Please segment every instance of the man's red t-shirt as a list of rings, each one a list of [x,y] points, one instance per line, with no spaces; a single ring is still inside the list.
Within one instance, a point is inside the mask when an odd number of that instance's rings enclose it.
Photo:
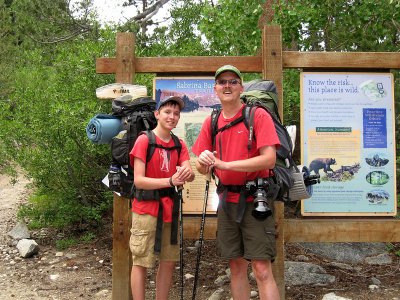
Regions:
[[[250,158],[259,155],[259,149],[264,146],[271,146],[275,145],[278,148],[280,144],[271,116],[263,109],[256,109],[254,121],[254,131],[255,137],[252,142],[252,146],[250,150],[247,149],[248,143],[249,132],[243,121],[221,132],[216,135],[215,144],[218,158],[226,162]],[[216,169],[215,174],[224,185],[244,185],[246,181],[253,180],[257,178],[264,178],[269,177],[269,170],[265,170],[254,172],[225,171]],[[203,124],[199,135],[192,148],[192,152],[198,156],[205,150],[213,151],[212,147],[211,126],[211,116],[208,116]],[[221,113],[218,120],[218,128],[221,128],[227,124],[242,116],[243,107],[233,118],[225,119]],[[228,202],[238,203],[240,194],[228,192],[226,200]]]

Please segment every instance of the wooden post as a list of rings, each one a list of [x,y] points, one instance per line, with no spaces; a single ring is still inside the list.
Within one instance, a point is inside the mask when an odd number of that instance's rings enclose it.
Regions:
[[[132,262],[129,246],[130,231],[131,223],[130,200],[114,194],[113,205],[113,236],[112,265],[112,300],[121,300],[132,299],[130,287],[130,274]],[[116,44],[116,73],[115,77],[117,83],[132,83],[134,76],[134,35],[131,33],[117,33]]]
[[[278,106],[279,114],[283,117],[283,104],[282,73],[283,69],[282,58],[282,51],[281,30],[280,26],[265,26],[263,31],[262,44],[262,74],[264,79],[272,80],[276,83],[278,97],[279,101]],[[281,299],[285,299],[284,263],[285,254],[284,251],[284,204],[280,201],[275,201],[275,221],[277,225],[277,232],[278,236],[276,240],[276,245],[277,255],[273,267],[274,277],[277,283]]]

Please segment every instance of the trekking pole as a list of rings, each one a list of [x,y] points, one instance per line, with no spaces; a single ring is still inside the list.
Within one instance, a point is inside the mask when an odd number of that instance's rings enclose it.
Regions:
[[[204,232],[204,228],[205,222],[206,212],[208,197],[209,188],[209,184],[211,180],[211,170],[210,172],[206,174],[206,184],[204,200],[203,205],[202,217],[201,222],[199,239],[199,243],[197,251],[197,255],[196,266],[195,270],[194,283],[192,295],[192,300],[195,300],[196,294],[197,284],[199,273],[200,262],[202,251],[203,240]]]
[[[179,202],[179,211],[180,241],[180,295],[180,299],[183,300],[184,280],[183,268],[184,264],[183,259],[183,213],[182,209],[183,205],[183,199],[182,194],[183,186],[179,186],[177,187]]]

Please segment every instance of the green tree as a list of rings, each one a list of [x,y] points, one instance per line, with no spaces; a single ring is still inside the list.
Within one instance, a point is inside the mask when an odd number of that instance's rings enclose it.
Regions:
[[[21,210],[22,215],[29,216],[36,226],[64,226],[68,224],[90,223],[97,224],[101,219],[101,215],[110,207],[111,195],[100,182],[107,172],[110,159],[109,146],[92,145],[86,137],[85,128],[90,118],[98,112],[111,112],[110,103],[97,101],[94,92],[96,88],[114,81],[113,76],[95,74],[95,57],[115,57],[115,32],[120,31],[132,31],[137,37],[136,56],[170,56],[211,55],[240,56],[260,54],[262,28],[266,24],[281,24],[284,48],[296,51],[399,51],[399,2],[390,0],[320,1],[315,0],[295,1],[270,0],[266,1],[223,0],[215,1],[210,0],[184,1],[179,0],[127,1],[125,5],[137,5],[139,14],[121,25],[101,28],[92,9],[90,0],[77,2],[77,6],[71,7],[68,1],[0,0],[0,54],[8,59],[0,61],[0,165],[5,164],[5,158],[11,159],[22,166],[33,179],[37,190],[30,203]],[[299,124],[299,70],[284,70],[285,123]],[[171,3],[170,19],[154,27],[153,15],[167,2]],[[151,92],[153,73],[135,77],[136,83],[145,84]],[[398,72],[396,75],[396,110],[399,110]],[[246,79],[254,78],[255,74],[247,74]]]

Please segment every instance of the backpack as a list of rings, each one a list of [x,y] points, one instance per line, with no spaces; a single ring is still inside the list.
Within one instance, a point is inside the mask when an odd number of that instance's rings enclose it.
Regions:
[[[265,80],[254,80],[244,84],[244,91],[241,95],[241,99],[246,105],[242,112],[242,116],[221,128],[217,128],[217,124],[218,118],[222,109],[214,109],[211,115],[212,141],[213,149],[215,149],[215,141],[217,133],[233,126],[241,122],[244,122],[249,131],[248,146],[249,151],[252,145],[252,141],[255,137],[254,132],[254,116],[257,108],[263,109],[269,113],[273,121],[281,145],[277,151],[277,155],[276,164],[273,170],[274,176],[272,178],[277,186],[273,194],[273,198],[285,201],[290,201],[289,190],[294,186],[295,182],[292,175],[293,172],[300,172],[292,157],[293,145],[292,140],[285,126],[283,126],[278,110],[277,99],[277,92],[276,87],[273,81]]]
[[[111,145],[112,161],[108,176],[110,189],[121,194],[124,197],[131,198],[133,190],[133,171],[130,165],[129,154],[140,133],[144,131],[150,131],[156,127],[157,121],[154,115],[156,104],[154,100],[148,97],[144,97],[132,100],[132,96],[128,95],[124,95],[113,100],[112,105],[112,115],[121,118],[121,126],[118,134],[112,138]]]

